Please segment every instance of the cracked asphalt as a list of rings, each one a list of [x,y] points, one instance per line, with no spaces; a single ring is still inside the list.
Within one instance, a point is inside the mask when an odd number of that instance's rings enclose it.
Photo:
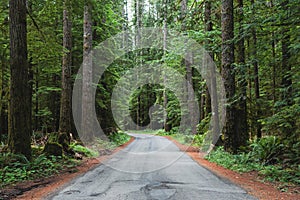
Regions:
[[[189,156],[179,150],[176,145],[164,137],[140,134],[132,134],[136,139],[123,150],[115,154],[111,159],[72,181],[61,190],[47,197],[48,200],[87,200],[91,199],[110,200],[166,200],[168,199],[175,200],[256,200],[243,189],[227,180],[218,177],[192,160]]]

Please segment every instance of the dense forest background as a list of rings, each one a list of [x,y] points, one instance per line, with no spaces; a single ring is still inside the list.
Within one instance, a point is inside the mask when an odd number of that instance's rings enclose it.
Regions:
[[[58,133],[61,142],[70,140],[69,132],[76,138],[77,132],[72,119],[71,106],[72,87],[78,70],[83,63],[88,62],[86,58],[91,49],[107,39],[122,31],[135,31],[142,27],[161,27],[183,32],[203,46],[213,59],[224,80],[227,100],[226,110],[227,114],[225,124],[218,145],[224,145],[225,150],[235,153],[249,149],[250,142],[264,138],[265,145],[259,150],[266,153],[266,162],[274,163],[280,160],[299,167],[300,131],[300,34],[300,2],[296,0],[224,0],[220,1],[174,0],[134,0],[130,1],[122,0],[61,1],[49,0],[1,0],[0,7],[0,126],[0,141],[10,152],[24,154],[27,158],[31,158],[31,146],[49,133]],[[111,112],[111,96],[114,86],[126,71],[143,63],[163,63],[183,74],[192,85],[198,99],[200,115],[197,127],[187,127],[186,131],[195,135],[203,135],[210,131],[209,122],[215,112],[206,82],[184,59],[163,50],[144,49],[131,52],[115,61],[105,72],[97,84],[96,109],[102,129],[109,135],[118,131]],[[148,113],[151,106],[158,104],[166,107],[167,115],[162,128],[167,132],[177,132],[181,117],[179,103],[174,94],[158,85],[146,85],[136,90],[131,99],[131,116],[138,125],[151,127]],[[124,38],[124,45],[134,45],[138,38]],[[130,130],[136,127],[125,127]],[[90,69],[86,68],[87,75]]]

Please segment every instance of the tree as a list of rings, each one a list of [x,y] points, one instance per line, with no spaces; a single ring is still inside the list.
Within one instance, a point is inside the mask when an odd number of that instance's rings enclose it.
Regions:
[[[9,148],[11,152],[16,153],[20,153],[24,155],[29,159],[31,158],[31,113],[29,84],[29,70],[28,72],[29,65],[27,56],[27,38],[26,15],[26,0],[10,0],[9,2],[10,34],[10,67],[11,75],[10,92],[9,115]]]
[[[93,98],[92,91],[93,74],[92,69],[92,57],[90,54],[92,50],[92,14],[91,16],[92,11],[92,7],[90,2],[86,2],[84,8],[84,15],[83,28],[84,32],[83,39],[83,49],[82,82],[82,105],[81,130],[86,140],[89,141],[94,138],[93,137],[93,131],[95,130],[92,130],[93,127],[92,122],[93,124],[93,119],[91,118],[91,114],[93,110],[92,105]]]
[[[137,48],[139,48],[141,41],[141,34],[142,20],[143,4],[144,3],[139,0],[135,0],[135,9],[136,27],[135,44]],[[137,101],[136,103],[138,107],[136,110],[136,129],[139,129],[140,121],[140,107],[141,105],[140,96],[138,96]],[[142,64],[142,54],[143,54],[142,50],[137,49],[136,58],[137,60],[135,61],[139,62],[141,62],[136,64],[138,65]],[[139,75],[137,72],[137,80],[139,80]]]
[[[206,102],[211,104],[212,112],[213,128],[212,126],[213,136],[214,137],[212,141],[213,144],[216,144],[219,139],[220,131],[220,125],[218,104],[217,93],[217,85],[215,68],[211,68],[213,69],[210,69],[210,80],[209,78],[210,83],[208,84],[207,89],[210,85],[210,93],[211,98],[206,98],[211,100]],[[205,4],[204,20],[205,24],[205,31],[208,33],[212,31],[213,29],[213,25],[211,17],[211,8],[212,6],[210,1],[206,1]],[[214,53],[209,50],[209,54],[212,59],[214,58]],[[208,40],[207,43],[209,45],[212,43]]]
[[[256,29],[254,26],[251,31],[253,42],[252,53],[253,59],[254,77],[255,96],[257,104],[256,107],[257,110],[255,118],[256,118],[256,134],[257,138],[261,138],[262,137],[261,126],[260,122],[258,122],[259,118],[261,115],[261,110],[258,104],[260,100],[260,96],[259,79],[259,71],[257,57],[257,38]],[[251,3],[253,7],[252,13],[253,11],[253,15],[255,15],[255,13],[254,0],[251,0]]]
[[[239,37],[237,43],[237,61],[238,73],[239,77],[237,82],[237,86],[238,90],[237,93],[238,97],[238,101],[236,105],[236,113],[239,118],[240,119],[236,121],[235,126],[236,124],[236,129],[239,133],[237,139],[239,144],[242,145],[246,145],[249,138],[247,120],[247,86],[246,75],[245,54],[245,45],[243,25],[243,19],[244,15],[243,11],[244,7],[243,0],[238,0],[238,8],[237,13],[238,25]]]
[[[224,139],[224,146],[226,150],[236,152],[239,145],[237,142],[237,131],[235,128],[236,113],[233,101],[234,101],[235,89],[235,76],[233,68],[234,58],[234,46],[233,42],[234,36],[234,32],[233,9],[233,0],[222,0],[222,15],[221,13],[222,24],[222,73],[221,73],[224,80],[225,91],[227,100],[226,111],[226,115],[225,124],[223,129]]]
[[[193,86],[192,88],[193,83],[192,76],[193,78],[192,62],[191,64],[193,56],[191,52],[187,52],[185,56],[184,65],[185,66],[186,78],[187,83],[186,86],[186,96],[185,98],[188,110],[188,113],[185,114],[191,116],[186,118],[189,120],[184,123],[191,126],[189,127],[185,127],[191,129],[192,134],[196,134],[197,131],[196,126],[198,122],[196,121],[195,114],[194,102],[193,91]],[[182,22],[181,27],[182,32],[187,31],[188,27],[187,27],[188,7],[188,1],[186,0],[182,0],[181,3],[181,18]]]
[[[72,57],[71,53],[72,47],[72,26],[70,12],[70,2],[69,0],[65,0],[64,2],[63,19],[63,44],[64,52],[62,62],[62,87],[61,96],[60,113],[59,132],[61,135],[65,135],[65,137],[69,137],[69,135],[71,131],[71,69]]]
[[[164,11],[163,24],[163,31],[164,29],[163,36],[163,44],[164,56],[166,56],[167,48],[167,19],[168,7],[167,9],[168,4],[168,0],[163,0]],[[165,112],[167,107],[168,101],[167,90],[165,86],[163,92],[163,106],[165,110]],[[168,122],[168,118],[167,117],[168,115],[167,112],[165,117],[164,115],[164,130],[167,132],[171,131],[170,130],[170,125],[166,122]],[[164,84],[166,84],[166,77],[164,74]]]

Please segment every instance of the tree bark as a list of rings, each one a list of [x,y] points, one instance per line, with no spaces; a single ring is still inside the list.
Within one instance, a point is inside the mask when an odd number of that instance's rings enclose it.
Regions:
[[[237,115],[239,119],[237,120],[236,121],[236,130],[239,134],[237,139],[239,144],[244,146],[246,145],[249,138],[247,120],[247,85],[246,76],[245,53],[245,48],[244,31],[242,26],[243,24],[243,16],[244,18],[243,9],[243,0],[238,0],[238,5],[237,16],[239,25],[238,30],[239,28],[239,38],[237,44],[237,63],[239,67],[238,71],[239,75],[238,85],[239,91],[239,95],[237,104],[236,109]]]
[[[259,103],[260,96],[259,79],[259,74],[257,56],[257,39],[256,30],[254,26],[252,29],[253,48],[252,49],[253,62],[254,72],[254,84],[256,103],[256,125],[256,134],[257,138],[261,138],[262,137],[261,126],[260,122],[258,122],[259,118],[261,115],[261,110],[258,105]],[[254,7],[252,13],[254,16],[255,12],[255,8]],[[251,0],[251,4],[254,5],[254,0]]]
[[[83,135],[87,141],[91,141],[92,140],[94,136],[93,129],[93,122],[92,115],[93,109],[92,105],[93,101],[92,86],[93,79],[92,68],[92,57],[90,54],[92,50],[92,7],[90,3],[88,2],[87,1],[84,7],[84,21],[83,28],[84,32],[83,39],[83,60],[82,89],[82,116],[81,120],[82,124],[81,127],[81,131]]]
[[[168,3],[168,0],[163,0],[164,5],[164,15],[163,26],[164,30],[163,39],[163,45],[164,55],[166,55],[167,47],[167,13],[168,11],[167,7]],[[170,131],[170,127],[168,123],[168,117],[167,109],[168,99],[167,94],[166,87],[164,87],[163,94],[163,107],[165,112],[164,113],[164,129],[167,133],[168,132]],[[167,79],[166,81],[166,77],[164,74],[164,85],[166,85]]]
[[[135,0],[135,6],[136,24],[136,34],[135,38],[136,42],[136,46],[138,47],[140,46],[141,38],[141,33],[140,33],[142,25],[142,17],[141,19],[142,6],[140,0]],[[136,120],[136,129],[139,130],[140,118],[140,106],[141,102],[140,97],[139,95],[137,98]],[[139,58],[140,59],[142,59],[142,51],[140,48],[137,52],[136,57],[136,61],[139,62]],[[139,80],[139,75],[137,72],[137,80]],[[137,65],[141,64],[141,60],[140,60],[140,63]]]
[[[233,104],[235,92],[235,76],[233,67],[234,59],[234,46],[233,42],[234,36],[233,8],[233,0],[222,0],[222,11],[221,15],[222,23],[222,76],[224,80],[224,83],[227,101],[226,110],[226,115],[225,124],[223,128],[224,140],[224,148],[228,151],[236,152],[239,146],[237,142],[237,133],[235,127],[236,116],[234,102]]]
[[[211,19],[211,2],[209,1],[205,1],[204,6],[205,8],[204,13],[204,17],[205,31],[208,32],[209,32],[213,30],[213,25]],[[211,98],[210,89],[208,88],[211,83],[209,83],[207,84],[206,93],[206,116],[208,116],[208,114],[212,112],[212,105]],[[213,58],[213,54],[210,50],[208,46],[207,48],[208,52],[211,58]],[[211,45],[210,44],[210,42],[208,39],[206,42],[207,46]]]
[[[25,155],[29,160],[31,157],[31,110],[29,92],[29,67],[27,51],[27,38],[26,15],[26,0],[10,0],[9,2],[10,34],[10,62],[11,80],[10,91],[9,114],[9,141],[8,143],[10,151],[14,153],[19,153]]]
[[[190,128],[192,134],[196,134],[197,132],[197,127],[198,121],[196,121],[195,110],[195,101],[193,93],[193,78],[192,80],[193,75],[192,64],[192,60],[193,56],[191,52],[187,52],[185,56],[185,62],[184,62],[186,70],[186,82],[187,80],[186,89],[186,101],[188,110],[187,117],[187,121],[183,123],[187,125],[189,125],[185,128]],[[186,16],[188,11],[188,0],[182,0],[181,3],[181,18],[182,22],[181,29],[183,32],[187,30],[187,25],[185,21]]]
[[[67,135],[69,135],[71,131],[71,67],[72,57],[71,53],[72,47],[72,40],[71,27],[72,27],[70,11],[70,2],[69,0],[65,0],[64,2],[63,21],[63,46],[64,52],[62,62],[62,86],[61,97],[60,112],[59,133]]]
[[[212,129],[213,135],[212,144],[216,144],[218,142],[220,134],[220,130],[219,113],[218,104],[219,104],[217,96],[217,89],[216,72],[214,67],[212,67],[208,70],[210,70],[210,80],[209,78],[210,84],[210,94],[207,94],[211,96],[210,101],[207,101],[211,104],[212,118],[213,122]],[[204,14],[205,18],[204,20],[205,24],[205,32],[209,32],[213,30],[213,25],[211,19],[211,2],[209,1],[205,1],[205,10]],[[214,53],[209,50],[209,54],[212,60],[214,57]],[[211,41],[207,41],[207,44],[210,45]]]
[[[205,31],[208,32],[212,31],[213,26],[212,28],[211,13],[211,2],[209,1],[205,1],[204,6],[205,6],[204,15]],[[212,111],[212,106],[211,97],[210,90],[213,89],[208,87],[212,84],[211,83],[207,83],[206,92],[206,116],[208,116]],[[213,58],[213,54],[210,50],[208,46],[209,46],[211,42],[208,40],[206,41],[207,47],[207,49],[210,57]],[[212,81],[211,79],[207,81]]]

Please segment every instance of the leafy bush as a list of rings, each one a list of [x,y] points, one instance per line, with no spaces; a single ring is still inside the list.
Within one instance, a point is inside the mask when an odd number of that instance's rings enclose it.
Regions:
[[[266,165],[269,164],[273,164],[278,162],[279,156],[280,155],[282,155],[284,146],[282,142],[278,137],[274,136],[268,136],[254,141],[250,146],[252,149],[251,153],[252,158]]]
[[[165,130],[163,129],[161,129],[157,131],[157,135],[164,136],[165,135],[169,135],[170,133],[169,132],[165,132]]]
[[[120,146],[120,145],[124,144],[130,140],[130,136],[127,134],[123,132],[119,131],[120,132],[114,133],[110,135],[109,136],[110,141],[116,145],[116,146]]]
[[[0,185],[1,187],[17,182],[25,180],[31,180],[39,178],[46,177],[52,175],[56,173],[64,167],[62,166],[67,166],[72,167],[77,164],[76,161],[67,158],[51,156],[50,157],[43,154],[39,155],[31,161],[28,161],[25,156],[16,154],[8,153],[0,153],[0,178],[1,182]]]
[[[72,143],[70,146],[70,147],[73,151],[78,153],[83,154],[88,157],[95,157],[99,155],[99,153],[95,151],[81,145],[76,143]]]
[[[197,134],[203,135],[203,134],[207,133],[208,130],[209,132],[209,127],[211,118],[211,114],[210,114],[202,120],[201,121],[197,126]]]
[[[295,128],[298,126],[299,128],[300,121],[300,117],[299,119],[300,114],[300,100],[298,100],[299,103],[295,103],[294,105],[290,106],[286,106],[282,108],[280,102],[277,102],[277,108],[278,106],[281,110],[270,117],[261,120],[261,122],[263,126],[263,131],[269,134],[273,134],[280,135],[288,136],[292,134],[297,132],[299,134],[300,129]]]
[[[290,166],[291,165],[298,165],[298,167],[300,167],[299,162],[300,164],[300,141],[295,142],[291,142],[291,140],[286,140],[286,147],[285,152],[284,152],[282,161],[284,165]]]
[[[268,165],[257,158],[261,156],[265,158],[265,154],[258,154],[251,151],[247,153],[244,152],[236,155],[226,152],[223,147],[219,147],[213,151],[208,155],[206,157],[209,161],[217,163],[217,164],[229,169],[240,172],[258,171],[261,176],[266,180],[270,181],[274,181],[287,182],[295,184],[300,184],[300,165],[295,165],[291,166],[288,168],[284,168],[280,165]],[[255,151],[259,150],[256,145],[260,145],[266,143],[264,142],[258,143],[260,144],[255,143]],[[270,138],[266,140],[271,140]],[[269,142],[272,144],[274,142]],[[265,159],[267,160],[270,158]]]
[[[201,147],[202,146],[206,136],[206,134],[202,134],[204,135],[195,135],[193,138],[193,145],[196,146]]]

